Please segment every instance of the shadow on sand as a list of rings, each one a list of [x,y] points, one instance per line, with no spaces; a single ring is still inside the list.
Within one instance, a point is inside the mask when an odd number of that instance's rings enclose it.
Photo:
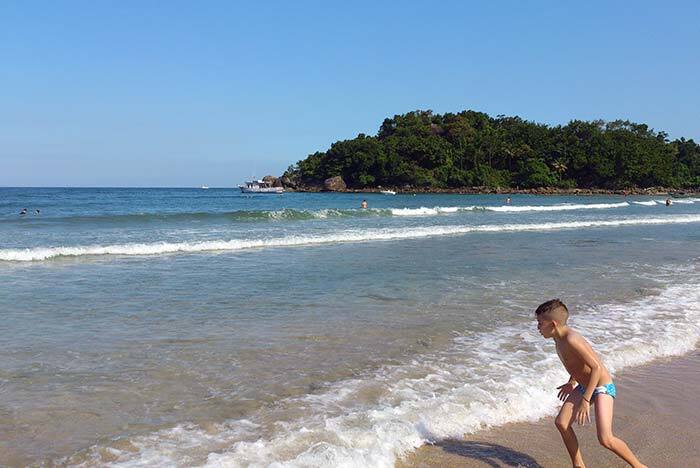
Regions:
[[[507,447],[491,443],[452,439],[450,439],[434,442],[434,446],[440,447],[446,452],[480,461],[494,468],[512,467],[531,468],[543,468],[535,459],[528,455],[511,449]]]

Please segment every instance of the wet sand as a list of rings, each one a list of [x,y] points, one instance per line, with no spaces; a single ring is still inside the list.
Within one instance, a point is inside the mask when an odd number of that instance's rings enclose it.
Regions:
[[[618,389],[618,397],[615,404],[614,433],[626,441],[642,462],[651,467],[675,468],[700,467],[700,405],[697,400],[700,387],[700,349],[690,354],[673,360],[658,360],[645,366],[618,373],[615,378]],[[528,467],[567,467],[572,465],[551,416],[534,423],[516,423],[468,435],[464,439],[445,440],[422,447],[397,464],[400,468],[417,467]],[[584,427],[574,426],[587,467],[623,467],[628,465],[598,444],[594,423]]]

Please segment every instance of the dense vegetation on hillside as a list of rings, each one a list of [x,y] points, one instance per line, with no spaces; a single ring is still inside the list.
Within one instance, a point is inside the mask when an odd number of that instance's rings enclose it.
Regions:
[[[440,115],[427,111],[415,111],[384,120],[376,136],[358,135],[355,139],[335,142],[327,151],[314,153],[289,168],[285,174],[288,180],[306,186],[317,185],[327,178],[340,175],[350,188],[383,186],[437,188],[484,186],[529,188],[542,187],[618,189],[622,188],[660,186],[675,188],[700,187],[700,146],[692,140],[678,139],[670,142],[666,133],[650,129],[647,125],[618,120],[611,122],[574,120],[563,126],[549,126],[524,120],[518,117],[498,116],[494,118],[484,113],[472,111]]]

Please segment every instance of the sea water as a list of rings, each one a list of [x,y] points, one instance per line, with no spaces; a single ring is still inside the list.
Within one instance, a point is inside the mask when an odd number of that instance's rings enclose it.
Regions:
[[[552,346],[537,333],[532,311],[541,302],[558,296],[571,307],[571,323],[589,338],[612,372],[695,349],[700,335],[700,199],[684,198],[667,207],[662,197],[546,197],[515,195],[508,204],[504,196],[446,195],[317,194],[243,195],[231,189],[56,189],[0,188],[0,464],[19,465],[38,463],[90,466],[257,466],[261,467],[360,466],[387,467],[420,444],[514,421],[535,420],[556,410],[556,387],[567,380]],[[358,208],[365,198],[370,208]]]

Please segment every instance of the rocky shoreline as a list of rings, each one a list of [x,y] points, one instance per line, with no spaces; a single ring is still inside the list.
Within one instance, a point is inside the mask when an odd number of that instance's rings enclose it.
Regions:
[[[356,189],[330,190],[314,187],[299,189],[290,189],[290,191],[303,192],[334,192],[357,193],[379,193],[386,190],[391,190],[397,193],[412,194],[416,193],[427,194],[468,194],[472,195],[487,194],[498,194],[502,195],[515,194],[550,195],[568,195],[583,196],[606,195],[647,195],[652,196],[656,195],[678,197],[694,195],[700,195],[700,189],[686,190],[679,190],[660,187],[646,188],[636,188],[621,190],[616,190],[593,188],[586,188],[564,189],[553,187],[546,187],[526,189],[495,187],[468,187],[439,189],[441,188],[413,188],[381,187]]]
[[[516,194],[547,195],[569,195],[578,196],[601,195],[618,195],[625,196],[630,195],[665,196],[680,197],[692,195],[700,195],[700,188],[683,189],[683,190],[664,187],[653,187],[641,188],[637,187],[622,189],[588,188],[568,188],[544,187],[523,189],[504,187],[488,187],[484,186],[474,187],[444,188],[428,188],[408,186],[396,187],[381,187],[349,188],[340,176],[327,179],[323,184],[313,185],[298,184],[285,177],[266,176],[263,180],[268,181],[271,185],[284,187],[288,191],[313,193],[324,192],[359,193],[377,193],[388,190],[405,194],[471,194],[475,195],[482,194],[497,194],[501,195]]]

